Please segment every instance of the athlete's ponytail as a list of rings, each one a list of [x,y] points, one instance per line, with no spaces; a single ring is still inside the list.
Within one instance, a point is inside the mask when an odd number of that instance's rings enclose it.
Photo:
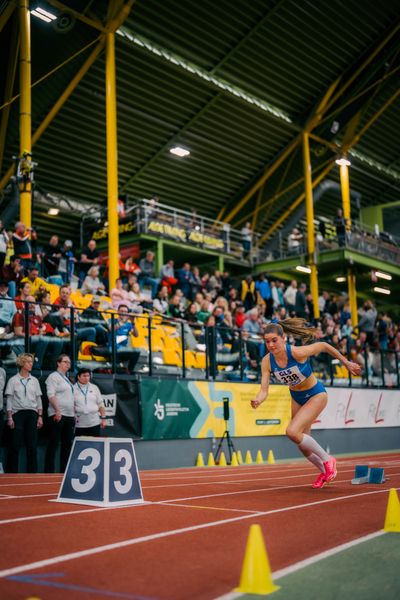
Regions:
[[[317,338],[318,334],[317,328],[308,326],[306,320],[302,318],[295,317],[293,318],[288,318],[275,323],[268,324],[264,329],[264,335],[270,333],[275,333],[281,337],[285,334],[297,338],[299,338],[307,343]]]

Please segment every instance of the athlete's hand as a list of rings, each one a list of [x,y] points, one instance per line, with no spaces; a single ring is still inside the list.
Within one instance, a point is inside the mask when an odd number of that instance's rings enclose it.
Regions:
[[[361,366],[357,363],[349,361],[347,361],[345,365],[349,372],[353,375],[357,376],[361,374]]]
[[[258,406],[264,401],[257,398],[253,400],[252,399],[251,404],[252,408],[254,409],[258,408]]]

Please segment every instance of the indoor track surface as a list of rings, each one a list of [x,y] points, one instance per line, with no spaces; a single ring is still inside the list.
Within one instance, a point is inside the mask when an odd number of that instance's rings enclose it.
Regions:
[[[400,578],[398,571],[400,548],[400,534],[381,534],[386,512],[389,488],[400,489],[400,453],[343,458],[338,461],[338,476],[334,482],[318,491],[309,487],[318,472],[306,462],[232,467],[189,468],[159,471],[144,471],[140,473],[145,503],[130,507],[104,508],[49,502],[57,497],[62,475],[0,474],[0,525],[1,529],[0,582],[0,597],[5,600],[33,598],[50,599],[124,598],[134,600],[210,600],[224,596],[228,599],[239,596],[231,591],[238,585],[250,526],[257,523],[261,526],[275,582],[282,588],[271,596],[277,600],[289,598],[335,598],[333,584],[328,584],[328,577],[342,587],[341,598],[357,598],[357,590],[361,589],[363,600],[400,598]],[[384,484],[350,485],[356,463],[384,467],[387,480]],[[383,584],[378,583],[379,595],[371,595],[378,569],[384,572]],[[321,552],[331,556],[322,560]]]

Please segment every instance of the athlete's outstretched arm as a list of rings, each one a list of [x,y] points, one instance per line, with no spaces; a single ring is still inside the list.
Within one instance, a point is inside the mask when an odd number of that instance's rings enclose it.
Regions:
[[[341,361],[344,366],[349,370],[352,375],[359,375],[361,372],[361,367],[356,363],[350,361],[331,345],[325,342],[319,342],[301,347],[296,346],[292,347],[292,354],[295,359],[302,362],[311,356],[314,356],[324,352]]]
[[[261,365],[261,388],[257,395],[255,399],[251,401],[251,407],[256,408],[263,402],[267,399],[270,380],[270,361],[268,355],[263,358]]]

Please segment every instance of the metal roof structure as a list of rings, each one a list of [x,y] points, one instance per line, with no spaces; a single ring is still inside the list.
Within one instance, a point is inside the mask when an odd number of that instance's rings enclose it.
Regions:
[[[130,202],[156,194],[164,204],[189,209],[193,207],[206,217],[225,219],[240,228],[247,219],[267,240],[300,202],[304,187],[300,134],[306,127],[310,132],[314,178],[325,171],[331,181],[340,181],[334,158],[341,148],[347,149],[352,161],[350,187],[361,194],[360,207],[399,200],[400,183],[400,106],[399,101],[400,47],[400,0],[383,0],[379,2],[296,0],[202,0],[136,0],[116,36],[118,106],[119,191],[128,195]],[[104,30],[110,5],[117,10],[124,6],[123,0],[72,0],[64,5],[57,0],[31,1],[31,8],[39,5],[59,17],[51,24],[32,16],[32,131],[41,133],[33,145],[33,160],[38,163],[35,174],[36,185],[42,192],[61,196],[83,206],[107,204],[106,167]],[[18,99],[10,101],[18,92],[18,34],[16,2],[0,2],[0,32],[2,48],[8,48],[0,67],[1,118],[0,153],[2,187],[8,180],[13,156],[18,154]],[[33,212],[33,223],[42,227],[44,236],[56,230],[64,237],[76,235],[78,215],[74,210],[63,210],[57,219],[49,217],[40,204]],[[331,217],[341,202],[340,193],[326,192],[315,213]],[[190,149],[190,156],[181,159],[168,152],[174,144]],[[47,127],[40,131],[41,125],[59,98],[61,106]],[[82,68],[85,73],[68,98],[64,92]],[[90,68],[84,69],[92,52],[98,53]]]

